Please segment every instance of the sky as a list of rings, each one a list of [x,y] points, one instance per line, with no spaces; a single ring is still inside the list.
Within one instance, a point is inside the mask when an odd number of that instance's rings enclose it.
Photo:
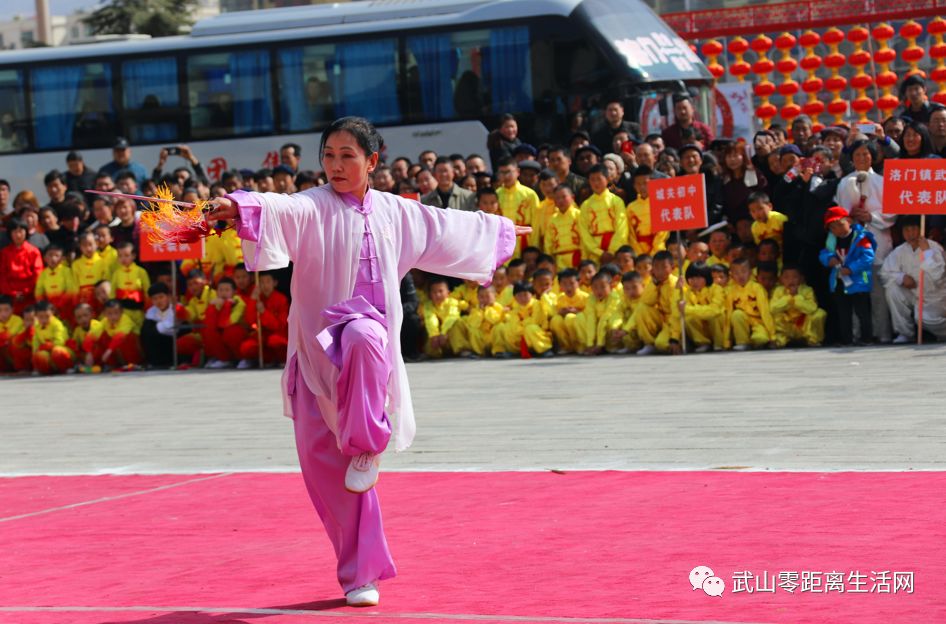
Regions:
[[[50,12],[55,15],[66,15],[71,13],[78,9],[85,8],[91,8],[98,4],[98,0],[49,0]],[[19,14],[25,16],[23,17],[35,15],[35,0],[4,0],[4,14],[8,16]]]

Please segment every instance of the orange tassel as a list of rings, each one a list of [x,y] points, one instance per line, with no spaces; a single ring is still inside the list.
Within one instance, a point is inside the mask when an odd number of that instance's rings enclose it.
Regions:
[[[143,212],[140,218],[144,229],[148,235],[148,239],[151,244],[164,245],[171,243],[195,243],[201,238],[211,236],[215,231],[203,212],[208,203],[203,200],[198,200],[193,208],[183,208],[164,202],[150,202],[150,209]],[[156,194],[157,198],[171,200],[175,199],[167,186],[157,188]]]

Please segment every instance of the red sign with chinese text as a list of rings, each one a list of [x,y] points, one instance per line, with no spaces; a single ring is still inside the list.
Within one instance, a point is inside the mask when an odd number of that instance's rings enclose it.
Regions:
[[[889,214],[946,214],[946,159],[928,159],[918,160],[894,159],[884,161],[884,172],[883,212]]]
[[[708,220],[704,177],[701,173],[677,177],[648,180],[648,190],[652,231],[674,231],[707,228]]]
[[[154,244],[150,242],[147,228],[141,227],[140,260],[144,262],[159,261],[171,261],[189,259],[201,259],[204,254],[204,239],[196,243],[180,243]]]

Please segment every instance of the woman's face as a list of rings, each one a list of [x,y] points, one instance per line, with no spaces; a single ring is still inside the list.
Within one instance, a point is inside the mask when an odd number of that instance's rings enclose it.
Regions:
[[[869,171],[872,165],[872,158],[867,146],[861,146],[852,153],[852,160],[856,171]]]
[[[361,193],[367,188],[369,175],[376,167],[379,156],[375,153],[368,157],[353,135],[346,131],[338,131],[329,136],[324,147],[322,155],[322,165],[334,190],[340,193]]]
[[[513,141],[516,137],[518,132],[518,128],[516,120],[506,120],[502,125],[500,129],[500,133],[505,140],[509,141]]]
[[[903,131],[902,138],[904,147],[908,154],[912,155],[913,154],[919,153],[922,143],[922,136],[912,128],[908,128]]]
[[[725,158],[725,165],[732,171],[738,171],[742,169],[744,161],[742,153],[737,151],[728,152]]]
[[[41,219],[43,226],[46,230],[53,230],[57,229],[58,225],[58,220],[54,211],[49,210],[45,210],[41,215]]]

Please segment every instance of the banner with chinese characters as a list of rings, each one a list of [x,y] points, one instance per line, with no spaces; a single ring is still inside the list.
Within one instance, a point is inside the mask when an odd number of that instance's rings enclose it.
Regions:
[[[648,189],[652,232],[702,229],[708,226],[705,186],[703,173],[669,178],[648,180]]]
[[[144,262],[161,261],[171,261],[189,259],[201,259],[204,254],[204,238],[195,243],[183,243],[151,244],[146,228],[142,228],[140,235],[140,260]]]
[[[920,160],[894,159],[884,161],[884,174],[883,211],[888,214],[946,214],[946,159],[926,159]]]

